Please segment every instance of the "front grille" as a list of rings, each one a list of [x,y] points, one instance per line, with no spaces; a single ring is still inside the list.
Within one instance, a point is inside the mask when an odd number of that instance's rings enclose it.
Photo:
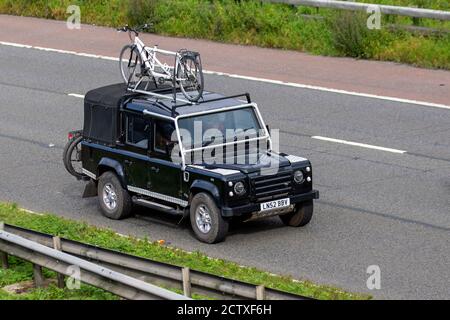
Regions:
[[[251,179],[252,187],[254,195],[258,201],[269,200],[277,198],[288,195],[292,188],[292,180],[291,171],[281,172],[275,175],[267,176],[258,176]]]

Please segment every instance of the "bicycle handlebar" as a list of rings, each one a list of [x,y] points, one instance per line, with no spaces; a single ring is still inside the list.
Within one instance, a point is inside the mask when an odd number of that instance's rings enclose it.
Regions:
[[[146,22],[146,24],[133,28],[131,28],[127,25],[123,26],[125,27],[119,28],[116,30],[119,32],[134,32],[137,36],[138,34],[138,33],[144,30],[146,30],[150,29],[153,25],[154,24],[147,24]]]

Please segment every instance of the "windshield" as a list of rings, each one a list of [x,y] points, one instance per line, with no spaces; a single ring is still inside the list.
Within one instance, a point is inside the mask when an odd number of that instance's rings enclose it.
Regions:
[[[246,108],[238,109],[207,114],[192,117],[182,118],[178,120],[179,129],[183,145],[185,149],[204,147],[210,145],[214,145],[258,137],[264,134],[258,121],[254,110],[251,106]]]

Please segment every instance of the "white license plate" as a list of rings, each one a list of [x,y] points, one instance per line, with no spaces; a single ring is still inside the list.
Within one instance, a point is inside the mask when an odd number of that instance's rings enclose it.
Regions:
[[[285,198],[285,199],[276,200],[263,203],[260,204],[261,211],[265,211],[277,209],[287,207],[290,205],[290,200],[289,198]]]

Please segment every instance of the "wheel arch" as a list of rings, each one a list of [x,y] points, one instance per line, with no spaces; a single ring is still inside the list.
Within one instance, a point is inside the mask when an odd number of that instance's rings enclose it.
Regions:
[[[118,161],[110,158],[104,157],[99,161],[99,163],[97,167],[97,176],[99,177],[104,173],[108,171],[111,171],[115,173],[118,177],[121,184],[123,188],[127,190],[127,186],[125,174],[123,167]]]
[[[191,202],[193,197],[198,193],[203,192],[207,193],[212,196],[216,204],[219,208],[221,207],[220,192],[217,186],[210,182],[202,180],[195,180],[191,185],[190,190],[189,205]]]

